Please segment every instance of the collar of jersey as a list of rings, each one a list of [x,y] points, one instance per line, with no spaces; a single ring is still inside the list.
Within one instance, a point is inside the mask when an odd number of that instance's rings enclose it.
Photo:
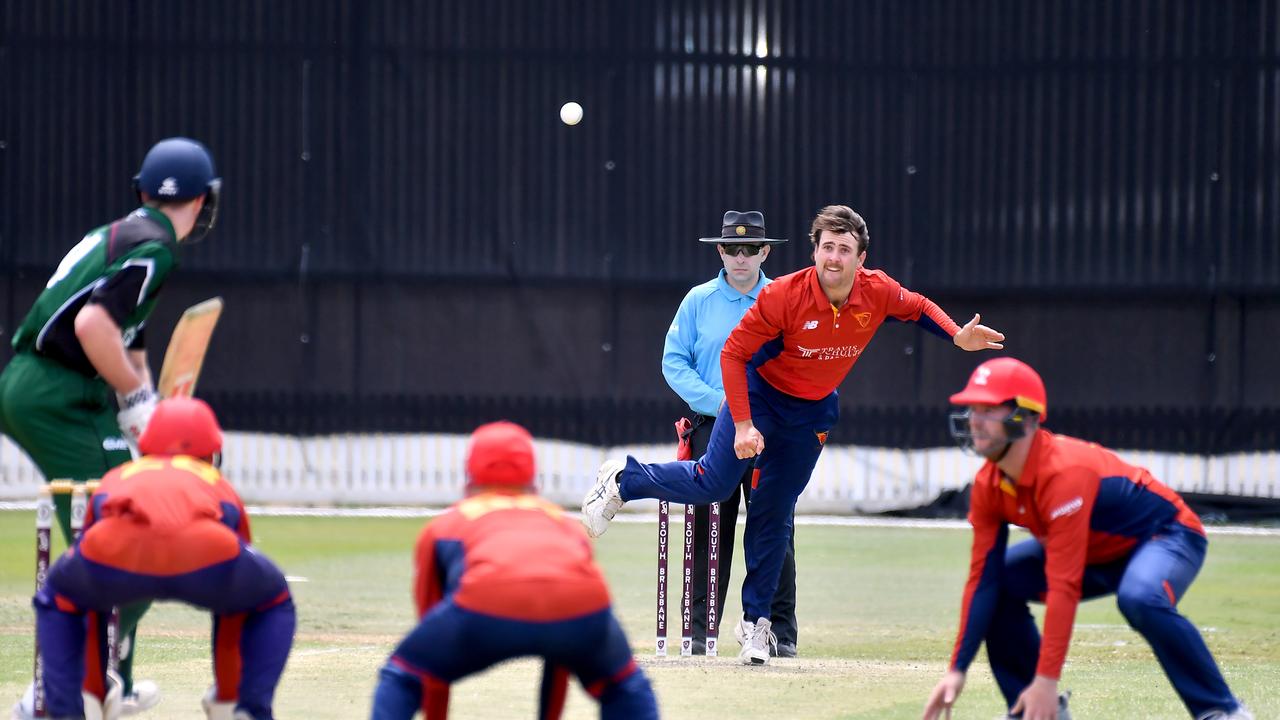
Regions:
[[[769,283],[769,279],[761,269],[760,276],[754,287],[745,294],[740,292],[727,282],[727,271],[722,268],[719,273],[717,287],[729,300],[737,300],[743,297],[749,297],[755,301],[760,291],[765,285]]]
[[[1029,487],[1034,485],[1040,468],[1043,456],[1048,450],[1052,440],[1050,431],[1042,429],[1037,429],[1021,473],[1017,481],[1018,486]]]
[[[136,212],[142,213],[146,217],[157,224],[167,232],[170,241],[177,245],[176,232],[173,227],[172,223],[166,215],[158,210],[145,206],[140,206]]]

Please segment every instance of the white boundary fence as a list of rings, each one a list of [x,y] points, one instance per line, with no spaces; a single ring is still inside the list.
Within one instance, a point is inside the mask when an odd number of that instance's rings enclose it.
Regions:
[[[296,436],[230,432],[226,434],[223,471],[248,502],[314,505],[447,505],[462,496],[466,436],[432,434]],[[954,448],[906,450],[831,445],[823,453],[809,485],[797,506],[803,513],[834,513],[873,512],[914,507],[932,502],[942,491],[964,487],[971,479],[980,462]],[[1210,456],[1142,451],[1120,451],[1125,460],[1149,468],[1158,479],[1181,491],[1280,499],[1280,451]],[[643,461],[665,461],[673,456],[674,444],[603,447],[559,441],[538,441],[539,486],[546,497],[570,507],[577,507],[604,459],[631,454]],[[0,435],[0,499],[33,499],[42,479],[25,454],[6,437]],[[630,503],[628,509],[653,512],[656,504]]]

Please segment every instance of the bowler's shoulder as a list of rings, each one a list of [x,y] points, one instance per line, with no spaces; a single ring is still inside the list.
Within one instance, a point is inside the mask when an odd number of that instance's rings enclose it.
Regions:
[[[783,295],[791,297],[801,296],[809,290],[810,284],[814,281],[815,269],[811,266],[797,271],[780,276],[769,281],[761,290],[761,294],[777,297]]]
[[[879,269],[871,269],[863,267],[858,269],[858,282],[862,284],[865,288],[888,291],[899,287],[900,285],[896,280],[883,270]]]

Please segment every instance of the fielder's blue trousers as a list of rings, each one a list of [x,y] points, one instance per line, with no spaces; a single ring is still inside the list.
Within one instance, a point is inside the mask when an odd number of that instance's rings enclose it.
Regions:
[[[1203,563],[1208,543],[1203,536],[1174,522],[1162,533],[1138,545],[1128,557],[1107,564],[1086,566],[1082,589],[1085,600],[1115,593],[1119,610],[1133,628],[1147,640],[1169,680],[1193,717],[1214,709],[1232,711],[1239,707],[1196,626],[1176,611],[1176,602],[1184,595]],[[1007,551],[995,612],[986,639],[988,656],[999,687],[1010,707],[1034,678],[1039,655],[1040,636],[1027,603],[1042,600],[1047,590],[1044,549],[1036,539],[1016,543]]]
[[[539,705],[539,718],[558,718],[563,701],[564,673],[576,675],[585,690],[599,701],[603,720],[658,720],[657,704],[647,678],[635,664],[629,644],[622,629],[609,608],[585,616],[557,621],[537,622],[509,619],[467,610],[446,599],[431,608],[412,632],[405,637],[382,669],[373,700],[371,720],[410,720],[424,705],[424,684],[443,687],[505,660],[525,656],[542,657],[546,662]]]
[[[83,718],[82,686],[86,670],[86,648],[96,654],[94,666],[106,673],[105,617],[112,607],[148,600],[178,600],[213,612],[214,673],[225,696],[238,698],[237,707],[258,720],[271,720],[273,692],[285,666],[296,625],[295,610],[282,572],[267,558],[243,543],[239,557],[192,572],[173,576],[153,576],[129,572],[90,561],[73,550],[66,553],[52,566],[46,586],[34,597],[39,644],[44,660],[44,685],[48,716]]]
[[[765,449],[756,461],[758,487],[753,490],[745,528],[744,553],[747,570],[742,592],[743,618],[750,622],[768,617],[792,531],[795,502],[807,485],[830,430],[839,419],[838,394],[833,393],[816,402],[793,397],[776,390],[748,368],[748,386],[753,425],[764,437]],[[733,446],[735,431],[733,419],[726,404],[715,422],[705,454],[696,461],[677,461],[644,465],[630,456],[618,480],[623,501],[650,498],[682,503],[705,504],[729,497],[751,460],[737,459]]]

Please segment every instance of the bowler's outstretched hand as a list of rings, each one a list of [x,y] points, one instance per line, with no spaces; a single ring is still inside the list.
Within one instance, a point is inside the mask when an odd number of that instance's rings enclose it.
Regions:
[[[992,328],[979,324],[981,314],[975,314],[973,318],[958,331],[952,339],[955,345],[967,351],[992,350],[1003,349],[1004,334]]]

